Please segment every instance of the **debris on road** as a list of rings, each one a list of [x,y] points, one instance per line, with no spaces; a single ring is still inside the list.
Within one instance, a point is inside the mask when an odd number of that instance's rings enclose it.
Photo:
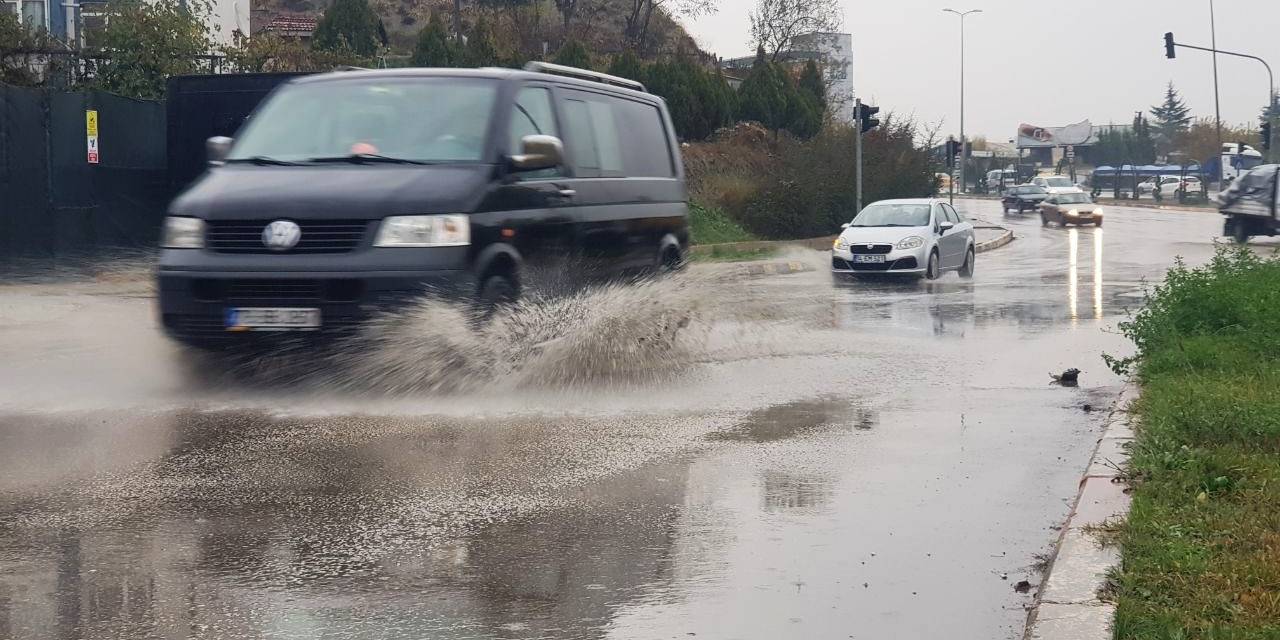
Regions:
[[[1070,368],[1059,374],[1055,374],[1049,373],[1054,383],[1064,386],[1073,387],[1078,386],[1078,375],[1082,372],[1076,368]]]

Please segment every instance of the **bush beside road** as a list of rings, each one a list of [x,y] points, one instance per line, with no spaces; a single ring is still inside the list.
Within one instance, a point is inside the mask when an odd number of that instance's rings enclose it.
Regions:
[[[1113,578],[1116,603],[1115,637],[1125,640],[1168,638],[1280,638],[1280,313],[1280,258],[1263,259],[1244,249],[1222,250],[1208,266],[1191,269],[1179,263],[1150,297],[1144,309],[1120,328],[1138,347],[1137,360],[1113,363],[1122,372],[1132,364],[1144,390],[1135,407],[1141,425],[1128,472],[1136,486],[1130,518],[1117,531],[1122,547],[1122,565]]]

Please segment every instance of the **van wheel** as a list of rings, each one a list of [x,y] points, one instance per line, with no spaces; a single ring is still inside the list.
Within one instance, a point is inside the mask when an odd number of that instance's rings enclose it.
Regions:
[[[487,318],[491,316],[498,307],[516,302],[518,295],[518,291],[515,285],[508,277],[500,275],[489,276],[485,281],[481,289],[478,301],[479,310],[482,317]]]
[[[667,246],[662,252],[660,258],[659,273],[669,273],[677,271],[681,269],[685,266],[685,261],[678,247],[672,246]]]
[[[975,270],[975,252],[972,247],[967,250],[965,261],[959,271],[959,275],[964,278],[972,278]]]

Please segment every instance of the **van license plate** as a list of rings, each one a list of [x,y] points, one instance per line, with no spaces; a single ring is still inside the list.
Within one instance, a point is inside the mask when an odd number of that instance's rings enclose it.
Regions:
[[[886,261],[884,255],[854,255],[853,257],[855,263],[883,263]]]
[[[227,308],[225,315],[225,326],[227,331],[241,331],[302,330],[319,328],[321,324],[320,310],[316,308]]]

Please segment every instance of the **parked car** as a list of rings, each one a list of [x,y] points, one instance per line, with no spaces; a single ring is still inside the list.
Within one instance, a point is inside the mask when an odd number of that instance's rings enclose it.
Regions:
[[[165,221],[158,270],[158,305],[163,329],[176,340],[192,345],[241,344],[238,337],[257,332],[342,330],[428,291],[488,309],[518,298],[533,269],[573,263],[575,270],[610,275],[680,266],[688,240],[683,165],[665,102],[630,80],[534,62],[524,70],[406,69],[338,72],[295,78],[272,93],[232,140],[210,139],[211,169],[173,201]]]
[[[1004,170],[993,170],[986,173],[985,180],[988,193],[1000,193],[1018,184],[1018,176],[1017,171],[1009,169]]]
[[[1061,226],[1091,224],[1098,227],[1102,226],[1103,220],[1103,210],[1093,202],[1089,195],[1083,192],[1065,193],[1052,194],[1039,205],[1039,209],[1043,225],[1047,225],[1051,222],[1055,222]]]
[[[1051,194],[1064,193],[1083,192],[1079,185],[1074,182],[1067,176],[1055,175],[1049,175],[1047,176],[1037,176],[1033,177],[1030,183],[1045,189],[1047,193]]]
[[[1157,199],[1176,199],[1180,201],[1188,199],[1205,199],[1206,195],[1203,182],[1196,176],[1161,176]]]
[[[1049,194],[1044,188],[1031,184],[1009,187],[1001,199],[1003,212],[1007,213],[1012,210],[1020,214],[1026,211],[1035,211],[1037,207]]]
[[[976,256],[973,225],[949,204],[936,199],[903,199],[881,201],[868,205],[849,223],[842,225],[843,230],[834,243],[832,254],[832,269],[834,274],[899,274],[936,279],[948,270],[956,270],[965,278],[973,276]]]
[[[1176,180],[1176,176],[1158,176],[1149,178],[1141,182],[1137,185],[1137,189],[1139,196],[1146,195],[1152,195],[1156,190],[1159,183],[1165,179],[1172,177]]]

